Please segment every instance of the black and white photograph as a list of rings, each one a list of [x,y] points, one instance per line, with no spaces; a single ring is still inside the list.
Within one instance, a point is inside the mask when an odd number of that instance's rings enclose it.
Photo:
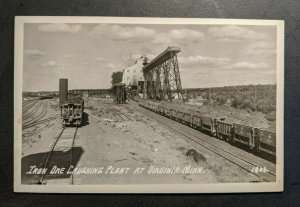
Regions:
[[[284,21],[268,20],[151,18],[123,17],[20,17],[15,18],[14,119],[14,192],[83,193],[185,193],[274,192],[283,191],[283,131]]]

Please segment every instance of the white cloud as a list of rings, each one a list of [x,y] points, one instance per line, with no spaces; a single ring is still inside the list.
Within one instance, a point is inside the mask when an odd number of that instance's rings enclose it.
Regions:
[[[52,60],[48,61],[42,65],[45,66],[52,67],[57,66],[57,63],[55,61]]]
[[[75,58],[77,56],[75,55],[71,55],[67,54],[63,56],[63,58],[70,59]]]
[[[65,63],[59,63],[53,60],[50,60],[42,64],[42,66],[54,68],[59,68],[63,69],[71,66],[71,64]]]
[[[189,29],[174,29],[167,33],[161,33],[157,34],[155,38],[152,42],[156,44],[180,44],[185,45],[190,44],[204,40],[204,34],[201,32],[195,30]]]
[[[169,36],[169,33],[158,33],[152,41],[154,44],[172,44],[171,40]]]
[[[103,61],[105,59],[101,57],[95,57],[94,60],[97,61]]]
[[[92,63],[88,61],[81,61],[80,63],[84,65],[88,65]]]
[[[234,63],[227,66],[224,68],[233,69],[265,69],[269,68],[269,65],[265,63],[258,63],[242,62],[236,62],[238,63]]]
[[[29,56],[32,57],[37,57],[46,55],[47,53],[43,51],[35,50],[24,50],[24,53]]]
[[[201,32],[189,29],[183,29],[179,30],[171,30],[170,33],[171,40],[177,43],[186,44],[197,42],[203,40],[204,40],[204,34]]]
[[[273,43],[272,42],[260,41],[261,42],[256,42],[247,46],[245,50],[245,53],[249,55],[275,55],[276,53],[276,45]]]
[[[108,39],[116,41],[126,41],[139,42],[148,41],[152,39],[153,39],[156,34],[155,30],[142,27],[134,26],[125,26],[115,25],[105,24],[101,24],[92,29],[91,33],[90,31],[90,35],[96,36],[100,36],[106,39]]]
[[[115,69],[116,68],[115,64],[111,63],[108,63],[106,66],[106,68],[111,69]]]
[[[210,35],[218,40],[223,41],[231,41],[250,40],[265,40],[269,38],[267,34],[260,32],[255,31],[245,27],[233,25],[229,25],[231,26],[214,26],[209,28],[208,31]]]
[[[217,57],[205,57],[199,55],[195,56],[181,57],[178,58],[180,70],[184,74],[189,74],[192,78],[197,75],[202,77],[207,75],[211,77],[217,76],[220,77],[224,75],[232,74],[233,75],[237,73],[240,74],[245,73],[245,75],[250,73],[251,74],[264,74],[268,71],[272,71],[272,69],[267,63],[261,62],[257,63],[253,62],[234,62],[231,58]],[[273,71],[268,73],[273,74]]]
[[[39,31],[53,33],[67,33],[74,34],[82,30],[82,26],[77,24],[70,24],[56,23],[53,23],[49,24],[42,24],[38,26]]]
[[[209,67],[221,67],[229,64],[232,61],[228,58],[209,57],[205,57],[198,55],[197,56],[181,57],[177,58],[179,59],[179,64],[184,66],[191,67],[202,67],[204,66]]]

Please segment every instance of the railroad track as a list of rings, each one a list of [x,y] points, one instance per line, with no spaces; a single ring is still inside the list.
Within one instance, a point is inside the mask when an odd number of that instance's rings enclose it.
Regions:
[[[32,102],[22,104],[22,112],[24,113],[25,112],[37,103],[36,101],[32,101]]]
[[[37,111],[38,111],[40,107],[38,107],[38,109],[32,114],[31,115],[31,119],[27,118],[26,120],[28,121],[23,121],[22,125],[22,129],[29,128],[29,126],[33,126],[34,124],[39,122],[47,113],[47,105],[46,107],[45,102],[44,102],[40,104],[44,104],[43,105],[43,107],[39,114],[36,115]],[[35,114],[36,116],[34,117]],[[40,106],[42,105],[38,105]]]
[[[119,110],[107,105],[108,104],[104,104],[105,107],[112,111],[117,115],[124,121],[133,121],[133,119],[126,114],[124,113]]]
[[[111,110],[115,112],[117,114],[125,121],[127,120],[132,121],[132,118],[131,118],[127,115],[119,110],[111,108]]]
[[[22,106],[25,107],[31,104],[35,101],[37,100],[30,100],[24,101],[23,99],[22,104]]]
[[[39,124],[46,123],[53,120],[57,119],[59,117],[51,117],[41,120],[36,121],[30,124],[29,124],[22,126],[22,129],[26,129],[37,125]]]
[[[219,147],[212,143],[205,140],[199,136],[199,132],[193,129],[174,121],[155,113],[143,108],[139,106],[140,107],[136,107],[145,114],[154,119],[165,126],[170,129],[177,134],[182,136],[208,150],[214,153],[233,164],[241,168],[247,172],[267,182],[276,182],[276,173],[271,171],[265,172],[253,172],[253,168],[260,166],[256,163],[247,159],[243,158],[232,153]]]
[[[24,112],[23,113],[22,119],[23,121],[27,119],[30,119],[40,108],[42,104],[42,102],[39,102],[36,104],[32,107],[31,107],[27,110]],[[30,109],[31,109],[30,113],[29,110]]]
[[[109,103],[103,103],[102,105],[109,110],[110,110],[116,114],[118,116],[124,121],[133,121],[133,119],[126,114],[117,109],[116,109],[109,105]],[[100,104],[98,103],[93,100],[89,100],[91,101],[95,103],[96,104]]]
[[[66,163],[62,163],[65,165],[59,167],[65,167],[67,170],[73,163],[73,150],[75,139],[77,135],[78,127],[74,128],[69,127],[67,128],[62,128],[62,129],[52,145],[50,150],[44,163],[43,166],[44,169],[51,167],[51,165],[58,165],[63,160],[67,162],[69,166],[65,166]],[[46,174],[42,174],[39,179],[38,184],[46,184],[45,181],[51,179],[52,175]],[[68,183],[72,185],[74,184],[73,175],[71,172],[70,177],[70,183]],[[54,158],[55,153],[59,153],[55,156]],[[69,155],[66,154],[68,151]],[[50,170],[52,169],[47,169]]]

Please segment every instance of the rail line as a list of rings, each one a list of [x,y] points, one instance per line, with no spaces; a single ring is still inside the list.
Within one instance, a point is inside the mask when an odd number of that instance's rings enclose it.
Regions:
[[[132,120],[129,116],[122,112],[116,109],[111,108],[111,110],[115,112],[117,114],[125,121],[127,120],[132,121]]]
[[[54,152],[64,152],[69,151],[69,162],[70,166],[72,165],[73,161],[73,150],[75,139],[77,135],[78,127],[74,128],[66,128],[70,130],[71,130],[75,129],[70,141],[70,137],[64,137],[62,141],[62,136],[66,130],[65,126],[60,132],[53,144],[48,154],[43,166],[44,168],[45,169],[49,167],[49,164],[53,156]],[[47,179],[44,177],[48,175],[46,174],[42,174],[38,182],[38,184],[46,184],[44,181]],[[74,184],[73,175],[71,172],[70,177],[70,184],[72,185]],[[58,142],[60,142],[61,140],[61,143]],[[67,142],[67,146],[66,144]]]
[[[23,130],[25,126],[26,127],[29,128],[26,126],[29,126],[37,122],[44,117],[47,113],[47,106],[46,108],[45,103],[43,103],[43,107],[40,113],[35,117],[29,120],[22,123],[22,128]],[[32,113],[32,117],[36,114],[38,110],[33,114]]]
[[[35,101],[33,101],[29,103],[24,103],[22,106],[22,111],[23,113],[30,109],[32,107],[38,102]]]
[[[21,128],[23,129],[26,129],[37,125],[40,124],[45,123],[56,119],[59,117],[51,117],[41,120],[36,121],[30,124],[25,125]]]
[[[25,100],[27,101],[23,100],[22,102],[22,106],[25,107],[34,102],[35,101],[37,100]]]
[[[105,107],[112,111],[125,121],[130,120],[128,121],[133,121],[133,119],[124,113],[117,109],[113,108],[112,107],[107,105],[108,104],[104,104]]]
[[[106,108],[110,110],[120,117],[123,121],[133,121],[133,119],[124,113],[119,110],[114,108],[110,106],[109,107],[109,103],[103,103],[102,105]],[[98,103],[93,100],[89,100],[91,101],[95,103],[96,104],[100,104]]]
[[[167,118],[163,117],[162,116],[149,111],[148,110],[141,107],[137,108],[144,113],[150,117],[154,119],[165,126],[170,129],[174,132],[180,135],[181,135],[197,144],[206,149],[214,153],[233,164],[243,169],[249,173],[254,175],[259,178],[267,182],[271,182],[273,181],[275,182],[276,175],[275,173],[270,171],[268,172],[258,172],[256,173],[252,172],[253,167],[255,167],[260,166],[255,163],[240,157],[211,143],[206,141],[198,136],[186,131],[188,130],[183,127],[187,127],[190,131],[192,129],[188,127]],[[170,121],[172,121],[172,126],[169,125]],[[173,126],[176,125],[176,127]]]
[[[35,99],[33,100],[28,100],[22,103],[22,112],[24,113],[32,107],[37,103],[39,102],[39,99]]]
[[[23,112],[24,116],[22,116],[22,120],[24,120],[28,119],[34,115],[39,109],[42,104],[42,102],[40,102],[36,104],[32,107],[31,107],[25,112]],[[29,111],[26,115],[26,113],[29,109],[32,109],[30,113]]]

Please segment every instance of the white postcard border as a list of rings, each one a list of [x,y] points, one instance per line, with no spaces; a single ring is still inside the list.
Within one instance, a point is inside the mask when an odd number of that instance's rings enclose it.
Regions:
[[[22,17],[20,16],[15,18],[15,40],[14,63],[14,192],[21,192],[52,193],[233,193],[256,192],[278,192],[283,191],[284,150],[284,139],[283,135],[284,123],[283,124],[284,116],[284,21],[280,20],[257,20],[235,19],[207,19],[185,18],[164,18],[118,17],[74,17],[30,16]],[[130,24],[191,24],[214,25],[270,25],[277,26],[277,83],[276,128],[276,182],[268,183],[230,183],[208,184],[157,184],[123,185],[72,185],[68,186],[64,185],[21,185],[21,178],[22,120],[22,89],[23,65],[24,23],[107,23]]]

